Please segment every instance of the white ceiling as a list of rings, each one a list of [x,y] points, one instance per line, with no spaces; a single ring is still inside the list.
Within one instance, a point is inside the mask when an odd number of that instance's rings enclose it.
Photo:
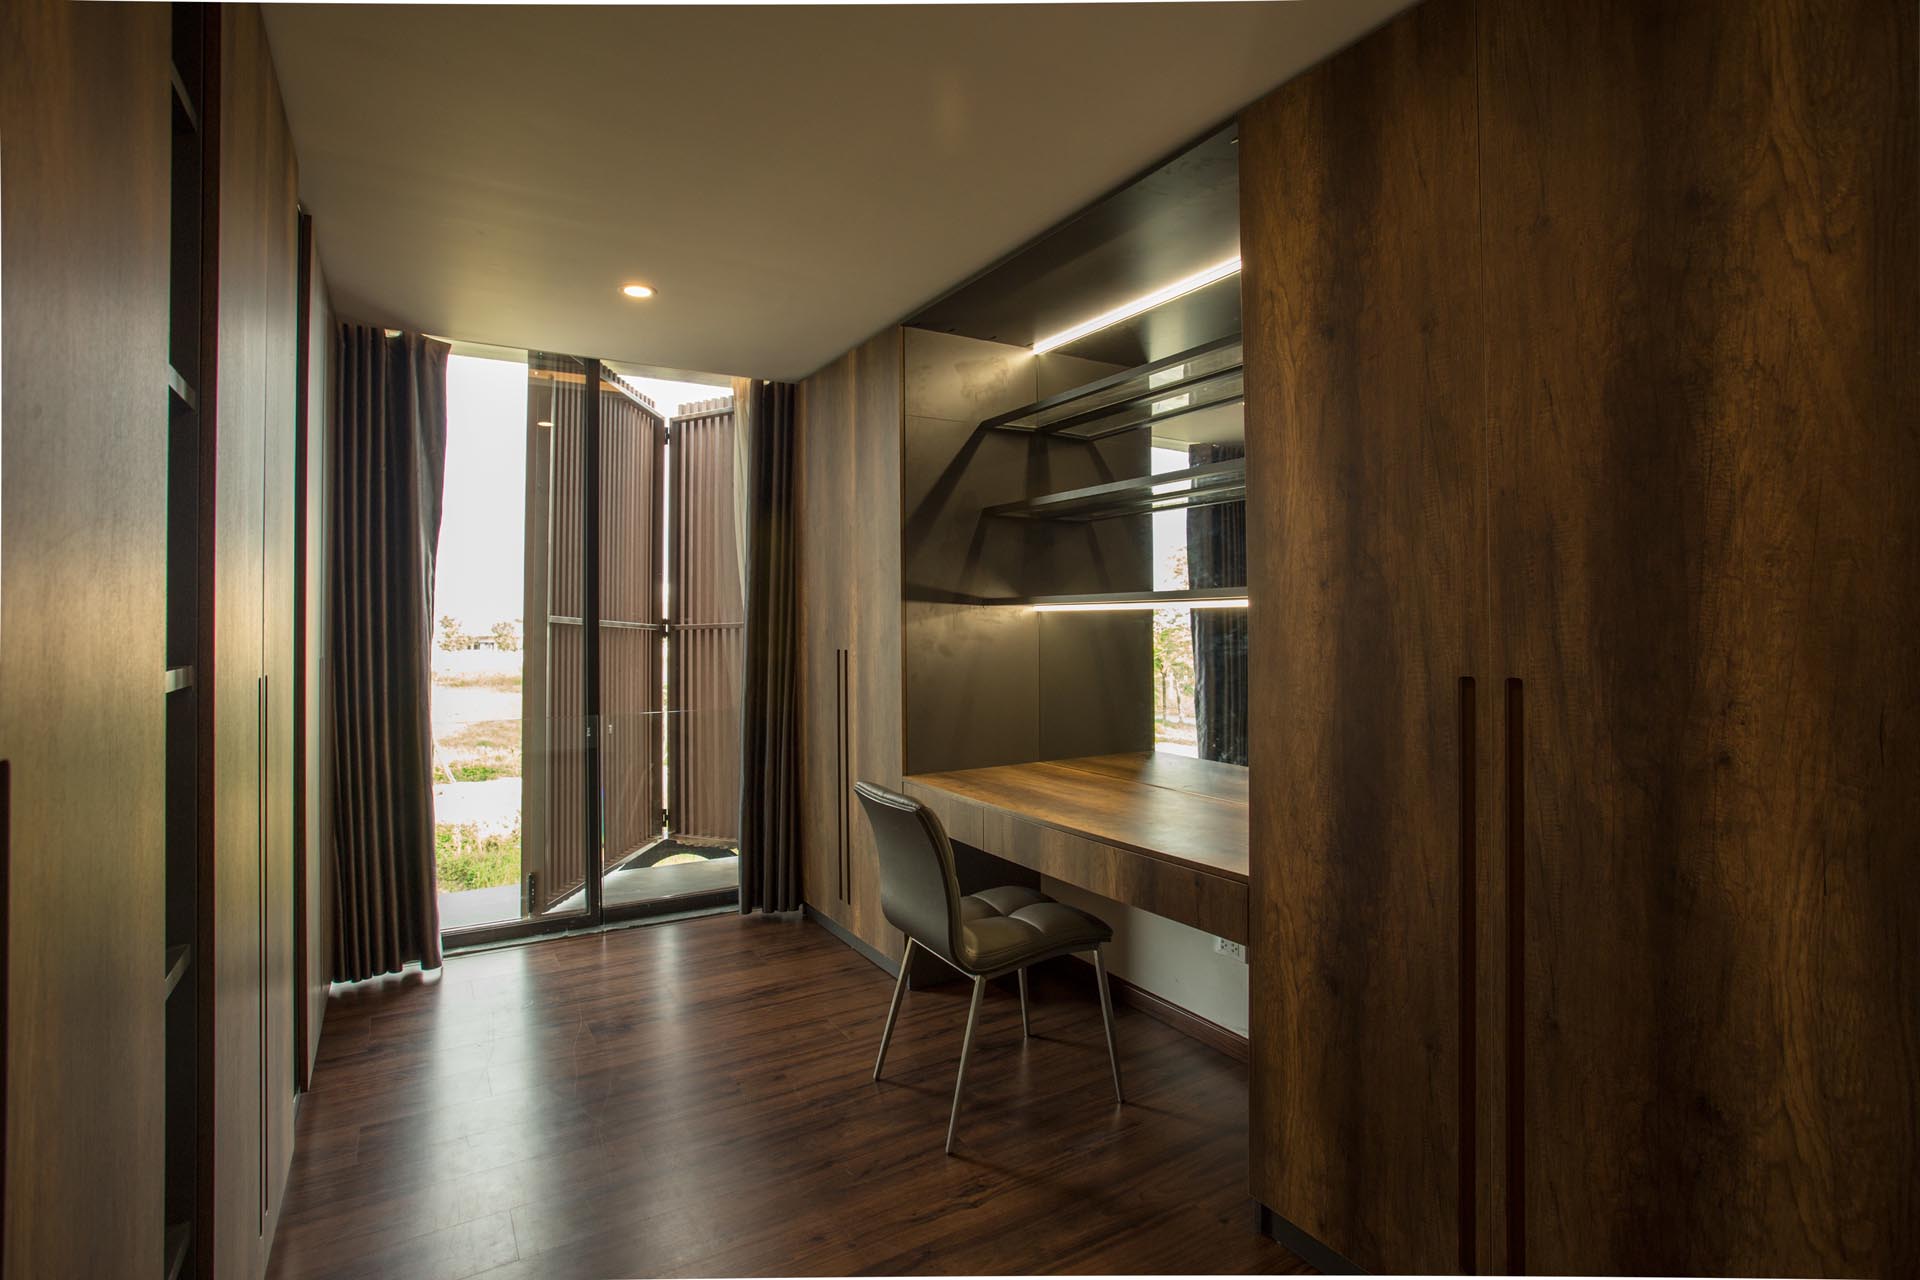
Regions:
[[[1405,0],[1294,0],[1278,3],[935,7],[589,7],[268,5],[267,23],[299,160],[301,184],[336,309],[344,316],[473,341],[632,361],[667,368],[789,379],[803,376],[1036,235],[1403,7]],[[616,293],[630,279],[656,286],[658,297],[636,304]]]

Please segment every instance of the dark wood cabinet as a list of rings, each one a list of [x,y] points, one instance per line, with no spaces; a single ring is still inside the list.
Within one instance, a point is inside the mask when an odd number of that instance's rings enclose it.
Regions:
[[[1252,675],[1253,1193],[1269,1209],[1366,1269],[1640,1273],[1906,1274],[1920,1268],[1920,1001],[1920,502],[1920,41],[1913,6],[1858,2],[1810,14],[1787,2],[1537,7],[1509,0],[1430,0],[1248,111],[1241,131],[1253,621],[1265,659]]]
[[[1435,322],[1471,309],[1480,283],[1443,249],[1475,236],[1473,28],[1430,4],[1293,84],[1244,118],[1241,129],[1251,629],[1263,658],[1250,669],[1251,1038],[1257,1079],[1250,1100],[1255,1197],[1368,1269],[1432,1271],[1471,1269],[1459,1240],[1466,1211],[1458,1162],[1473,1133],[1462,1092],[1474,1079],[1474,1048],[1461,1020],[1475,827],[1460,821],[1460,795],[1476,766],[1460,683],[1478,670],[1483,597],[1481,343],[1472,327]]]
[[[0,262],[0,377],[0,810],[4,921],[4,1238],[0,1268],[9,1278],[156,1275],[164,1256],[166,599],[171,111],[166,7],[87,6],[32,0],[8,4],[0,23]]]
[[[1484,201],[1489,447],[1489,672],[1520,681],[1511,750],[1523,801],[1504,833],[1520,893],[1515,1042],[1524,1075],[1513,1083],[1515,1268],[1676,1273],[1913,1274],[1920,1261],[1920,588],[1920,38],[1914,5],[1860,3],[1814,12],[1786,3],[1536,8],[1498,0],[1481,8]]]
[[[797,413],[800,562],[803,892],[808,906],[875,951],[897,961],[903,942],[881,916],[876,862],[870,832],[851,791],[852,781],[866,779],[897,787],[902,773],[901,682],[900,485],[902,413],[902,332],[890,327],[803,381]]]
[[[298,302],[294,162],[264,30],[257,7],[227,4],[221,8],[217,474],[215,493],[214,796],[214,1134],[215,1274],[245,1276],[263,1272],[292,1149],[295,992],[306,984],[294,974],[292,905],[294,613],[295,410]]]

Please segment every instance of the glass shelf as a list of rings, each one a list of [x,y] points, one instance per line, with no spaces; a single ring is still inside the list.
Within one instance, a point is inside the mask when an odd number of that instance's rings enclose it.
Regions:
[[[1237,334],[1167,358],[1121,372],[982,422],[982,428],[1031,433],[1089,442],[1162,422],[1202,409],[1239,402],[1244,396],[1241,337]]]
[[[986,515],[1010,518],[1060,520],[1080,523],[1244,501],[1246,492],[1245,459],[1230,459],[1178,470],[1053,493],[1022,501],[1001,504],[984,509]]]

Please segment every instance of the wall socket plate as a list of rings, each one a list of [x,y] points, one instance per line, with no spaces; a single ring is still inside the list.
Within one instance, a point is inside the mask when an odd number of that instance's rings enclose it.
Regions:
[[[1244,964],[1247,960],[1245,944],[1231,941],[1217,936],[1214,941],[1214,950],[1217,955],[1233,958]]]

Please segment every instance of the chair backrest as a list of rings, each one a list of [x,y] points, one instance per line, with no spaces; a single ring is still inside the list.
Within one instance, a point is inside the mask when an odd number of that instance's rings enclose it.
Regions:
[[[956,964],[960,936],[960,898],[951,845],[937,816],[913,798],[862,780],[853,784],[874,832],[877,850],[883,914],[891,924],[942,958]]]

